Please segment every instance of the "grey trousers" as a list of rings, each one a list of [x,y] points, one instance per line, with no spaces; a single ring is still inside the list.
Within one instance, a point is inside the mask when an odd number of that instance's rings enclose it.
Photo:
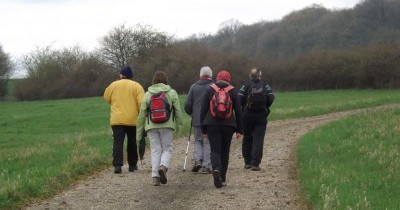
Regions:
[[[201,127],[199,126],[194,126],[194,139],[195,137],[194,147],[193,160],[197,163],[201,163],[202,166],[211,169],[211,165],[210,154],[211,153],[209,139],[207,138],[203,138],[202,136]]]

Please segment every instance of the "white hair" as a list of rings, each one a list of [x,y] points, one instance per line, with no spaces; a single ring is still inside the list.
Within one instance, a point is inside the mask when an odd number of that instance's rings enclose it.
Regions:
[[[204,77],[206,76],[211,78],[212,76],[212,69],[208,66],[203,66],[200,70],[200,77]]]

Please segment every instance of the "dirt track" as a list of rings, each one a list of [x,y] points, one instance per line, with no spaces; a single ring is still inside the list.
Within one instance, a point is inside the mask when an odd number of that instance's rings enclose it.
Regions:
[[[26,209],[205,209],[269,209],[273,210],[280,209],[307,209],[300,192],[295,163],[295,151],[297,142],[300,137],[314,128],[348,115],[361,112],[366,110],[354,110],[313,117],[290,120],[274,121],[269,123],[265,143],[264,156],[261,165],[262,170],[258,172],[245,170],[243,161],[241,157],[241,140],[234,139],[232,143],[230,162],[227,177],[227,187],[216,189],[213,184],[211,175],[193,174],[188,170],[184,172],[182,171],[187,139],[178,139],[174,141],[175,150],[168,175],[168,183],[159,187],[151,186],[151,179],[149,150],[146,152],[144,165],[139,165],[139,170],[133,173],[128,172],[127,168],[123,168],[123,173],[119,175],[113,174],[113,169],[111,168],[95,174],[84,180],[66,191],[40,203],[34,204]],[[398,105],[391,105],[374,108],[390,108]],[[190,161],[186,168],[191,169]],[[191,146],[190,151],[194,151]],[[192,154],[190,152],[189,161]]]

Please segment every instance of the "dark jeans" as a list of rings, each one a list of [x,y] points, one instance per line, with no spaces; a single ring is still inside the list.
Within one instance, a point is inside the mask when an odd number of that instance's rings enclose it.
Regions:
[[[136,139],[136,126],[130,126],[114,125],[116,126],[112,126],[114,142],[113,140],[113,166],[122,166],[123,164],[123,151],[125,135],[126,133],[127,139],[127,152],[128,164],[131,166],[136,166],[138,161],[138,157]]]
[[[261,162],[263,154],[264,136],[265,136],[267,123],[266,117],[262,118],[255,116],[246,116],[245,114],[243,124],[244,122],[244,135],[242,145],[242,154],[244,158],[245,164],[254,166],[258,166]]]
[[[232,137],[234,132],[234,128],[229,126],[207,126],[207,134],[209,139],[211,150],[211,162],[213,170],[218,170],[221,174],[223,182],[226,180],[226,175],[228,167],[230,148]]]

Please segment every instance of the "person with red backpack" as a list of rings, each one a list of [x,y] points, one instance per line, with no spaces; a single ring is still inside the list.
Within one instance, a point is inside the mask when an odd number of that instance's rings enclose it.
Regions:
[[[262,159],[263,153],[264,137],[266,132],[267,122],[267,118],[270,112],[270,107],[273,102],[275,97],[270,86],[261,80],[262,73],[260,69],[256,68],[251,69],[249,74],[250,82],[242,86],[239,92],[239,96],[244,114],[243,120],[244,128],[244,135],[242,143],[242,155],[243,155],[245,164],[244,168],[254,171],[261,171],[260,164]]]
[[[151,157],[152,173],[151,173],[153,181],[152,184],[156,186],[167,183],[167,172],[169,167],[173,149],[173,132],[181,126],[182,120],[181,108],[177,92],[169,86],[167,74],[162,71],[156,71],[153,76],[152,83],[145,94],[140,107],[140,111],[137,122],[136,135],[136,139],[141,139],[145,131],[150,141]]]
[[[230,147],[233,134],[236,132],[236,138],[240,138],[242,131],[242,117],[239,99],[237,93],[232,85],[230,85],[231,76],[229,72],[225,70],[221,70],[217,75],[215,84],[210,85],[203,98],[200,114],[201,127],[203,135],[209,139],[211,150],[211,162],[213,171],[212,171],[215,188],[219,188],[226,185],[226,176],[228,167]]]

